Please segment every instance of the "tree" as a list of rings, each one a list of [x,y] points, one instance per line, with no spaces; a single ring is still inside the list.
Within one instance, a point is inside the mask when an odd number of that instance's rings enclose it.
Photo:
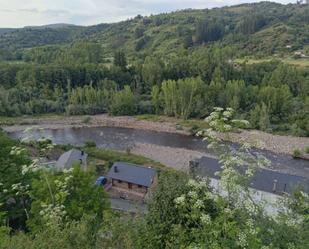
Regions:
[[[292,66],[284,64],[281,64],[273,71],[269,80],[269,85],[277,87],[282,86],[280,85],[285,84],[289,86],[291,91],[294,95],[294,96],[299,95],[301,95],[305,93],[305,80],[304,78],[296,68]]]
[[[26,176],[22,175],[23,166],[30,164],[30,160],[25,149],[17,146],[19,145],[10,139],[6,134],[0,131],[0,202],[1,226],[4,219],[4,224],[16,229],[25,229],[25,224],[30,207],[29,206],[31,202],[29,196],[25,193],[30,187],[31,178]]]
[[[183,119],[185,119],[189,118],[193,111],[195,106],[195,101],[197,98],[198,92],[200,88],[201,90],[201,84],[202,86],[203,82],[200,78],[188,78],[184,79],[181,79],[177,81],[178,89],[178,99],[179,103],[178,103],[180,115]]]
[[[132,115],[136,113],[136,98],[131,90],[129,86],[125,86],[124,89],[118,92],[113,96],[112,101],[110,108],[110,113],[113,115]]]
[[[146,84],[145,89],[146,87],[145,91],[148,92],[151,90],[152,86],[156,85],[160,85],[162,81],[163,76],[163,72],[164,68],[163,64],[160,59],[152,57],[147,57],[144,62],[142,69],[142,77]]]
[[[104,192],[103,188],[94,185],[95,179],[94,173],[90,171],[84,172],[78,165],[70,171],[59,173],[50,173],[46,172],[42,169],[38,179],[34,179],[32,185],[32,189],[30,193],[32,200],[30,217],[28,224],[33,232],[38,231],[45,227],[57,226],[62,227],[66,221],[81,221],[84,216],[95,217],[93,226],[98,226],[103,221],[103,211],[109,207],[109,203]]]
[[[157,114],[159,114],[161,110],[162,102],[161,104],[161,99],[160,88],[157,86],[153,86],[151,93],[152,101],[152,103],[154,107],[156,115]]]
[[[145,31],[145,28],[140,26],[139,26],[135,29],[134,34],[136,39],[137,39],[143,36]]]
[[[163,172],[159,179],[158,185],[149,204],[149,213],[146,217],[146,222],[147,226],[145,230],[144,237],[145,242],[144,243],[145,249],[158,248],[166,248],[167,245],[172,242],[171,240],[173,236],[171,229],[173,225],[178,223],[180,217],[176,211],[177,208],[174,201],[176,196],[180,196],[185,192],[186,188],[187,176],[184,174],[173,172]]]
[[[222,38],[224,34],[224,29],[222,25],[220,24],[223,22],[213,20],[211,21],[207,20],[203,20],[198,23],[196,29],[196,41],[199,43],[216,41]]]
[[[125,53],[122,51],[116,51],[114,55],[114,64],[115,66],[119,66],[120,68],[124,70],[127,66],[127,62]]]
[[[178,108],[177,103],[178,103],[177,86],[177,82],[172,80],[167,80],[169,81],[164,81],[162,84],[162,91],[164,102],[164,113],[169,116],[177,116],[178,112]]]
[[[264,26],[265,26],[267,22],[263,16],[252,13],[249,15],[244,17],[243,20],[244,21],[241,21],[238,27],[239,31],[246,35],[252,34],[256,32]]]
[[[265,103],[263,102],[260,109],[259,127],[259,128],[264,131],[265,131],[269,128],[270,124],[269,116],[268,111],[268,109]]]

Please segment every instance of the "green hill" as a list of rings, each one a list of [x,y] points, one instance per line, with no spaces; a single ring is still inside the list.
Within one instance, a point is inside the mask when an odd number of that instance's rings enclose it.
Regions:
[[[186,118],[204,118],[217,106],[234,108],[241,118],[250,120],[252,128],[304,136],[309,136],[309,58],[309,6],[301,5],[285,5],[267,2],[220,8],[200,10],[190,9],[146,17],[139,16],[122,22],[84,27],[59,24],[40,27],[28,27],[0,35],[0,115],[7,116],[48,113],[91,114],[108,112],[114,115],[159,114]]]
[[[180,49],[197,48],[212,43],[217,43],[223,46],[228,45],[236,47],[242,55],[254,55],[263,56],[278,53],[288,53],[295,50],[304,48],[309,42],[309,7],[301,5],[285,5],[267,2],[247,4],[229,7],[199,10],[185,10],[164,14],[155,15],[147,17],[138,16],[129,20],[117,23],[82,27],[70,25],[62,25],[42,26],[41,28],[29,27],[0,35],[0,48],[13,51],[53,44],[63,44],[78,41],[89,41],[99,43],[104,49],[104,53],[108,58],[115,50],[122,49],[130,56],[138,57],[147,54],[153,54],[166,55],[171,54]]]

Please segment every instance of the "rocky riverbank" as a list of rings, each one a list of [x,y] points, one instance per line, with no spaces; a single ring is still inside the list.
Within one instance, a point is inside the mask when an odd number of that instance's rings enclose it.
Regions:
[[[173,168],[177,170],[180,170],[188,172],[189,168],[189,162],[195,159],[197,159],[203,156],[213,157],[213,155],[196,151],[185,149],[179,148],[175,148],[150,144],[140,143],[136,143],[131,152],[134,154],[144,156],[158,162]]]
[[[141,143],[135,143],[135,146],[132,148],[131,153],[149,158],[153,160],[161,163],[177,170],[181,170],[187,172],[189,171],[189,162],[195,159],[198,159],[204,156],[206,157],[215,158],[214,155],[197,151],[187,149],[177,148],[173,148],[171,147],[158,145]],[[309,166],[295,167],[286,162],[286,164],[280,163],[274,163],[267,169],[286,174],[295,175],[308,178],[309,180]]]
[[[157,131],[190,135],[189,128],[179,127],[178,120],[172,119],[167,121],[163,120],[155,121],[143,120],[133,117],[124,116],[120,117],[113,117],[103,114],[105,115],[83,116],[58,116],[35,118],[24,118],[10,126],[2,126],[2,128],[8,132],[12,132],[21,131],[27,128],[31,127],[35,129],[55,129],[89,127],[98,127],[102,126],[113,127],[121,127]],[[277,153],[292,154],[294,149],[298,149],[304,151],[309,145],[309,137],[303,137],[281,136],[254,130],[250,130],[248,131],[243,131],[240,133],[233,133],[228,136],[222,136],[223,139],[233,142],[238,143],[246,142],[251,144],[252,146],[271,151]]]

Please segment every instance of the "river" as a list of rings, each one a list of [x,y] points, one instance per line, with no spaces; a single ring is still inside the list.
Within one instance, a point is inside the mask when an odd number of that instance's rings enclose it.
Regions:
[[[43,137],[50,138],[55,144],[64,144],[83,145],[87,140],[91,140],[95,141],[98,147],[103,148],[119,150],[125,150],[128,148],[133,148],[136,143],[152,144],[155,145],[176,148],[180,148],[212,154],[212,152],[207,149],[207,143],[196,137],[179,134],[146,130],[114,127],[85,127],[81,128],[48,129],[42,129],[32,130],[28,133],[18,132],[9,133],[12,138],[21,139],[30,135],[34,140]],[[264,150],[255,149],[253,152],[262,154],[271,161],[271,168],[277,171],[281,172],[305,177],[309,179],[309,161],[299,159],[295,159],[288,155],[276,153]]]

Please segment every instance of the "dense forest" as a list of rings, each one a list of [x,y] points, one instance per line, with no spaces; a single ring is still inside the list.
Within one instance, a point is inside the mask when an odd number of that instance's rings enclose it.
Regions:
[[[0,34],[0,116],[15,116],[47,113],[92,114],[108,112],[114,115],[162,114],[184,118],[205,118],[215,106],[234,108],[240,116],[250,121],[252,128],[268,131],[282,132],[300,136],[309,136],[309,68],[291,65],[281,60],[282,56],[294,56],[295,51],[307,52],[309,48],[309,6],[285,5],[266,2],[229,7],[200,10],[186,10],[146,17],[139,16],[123,22],[85,27],[62,25],[3,30]],[[237,60],[249,56],[262,60],[255,64]],[[263,61],[264,56],[273,59]]]

